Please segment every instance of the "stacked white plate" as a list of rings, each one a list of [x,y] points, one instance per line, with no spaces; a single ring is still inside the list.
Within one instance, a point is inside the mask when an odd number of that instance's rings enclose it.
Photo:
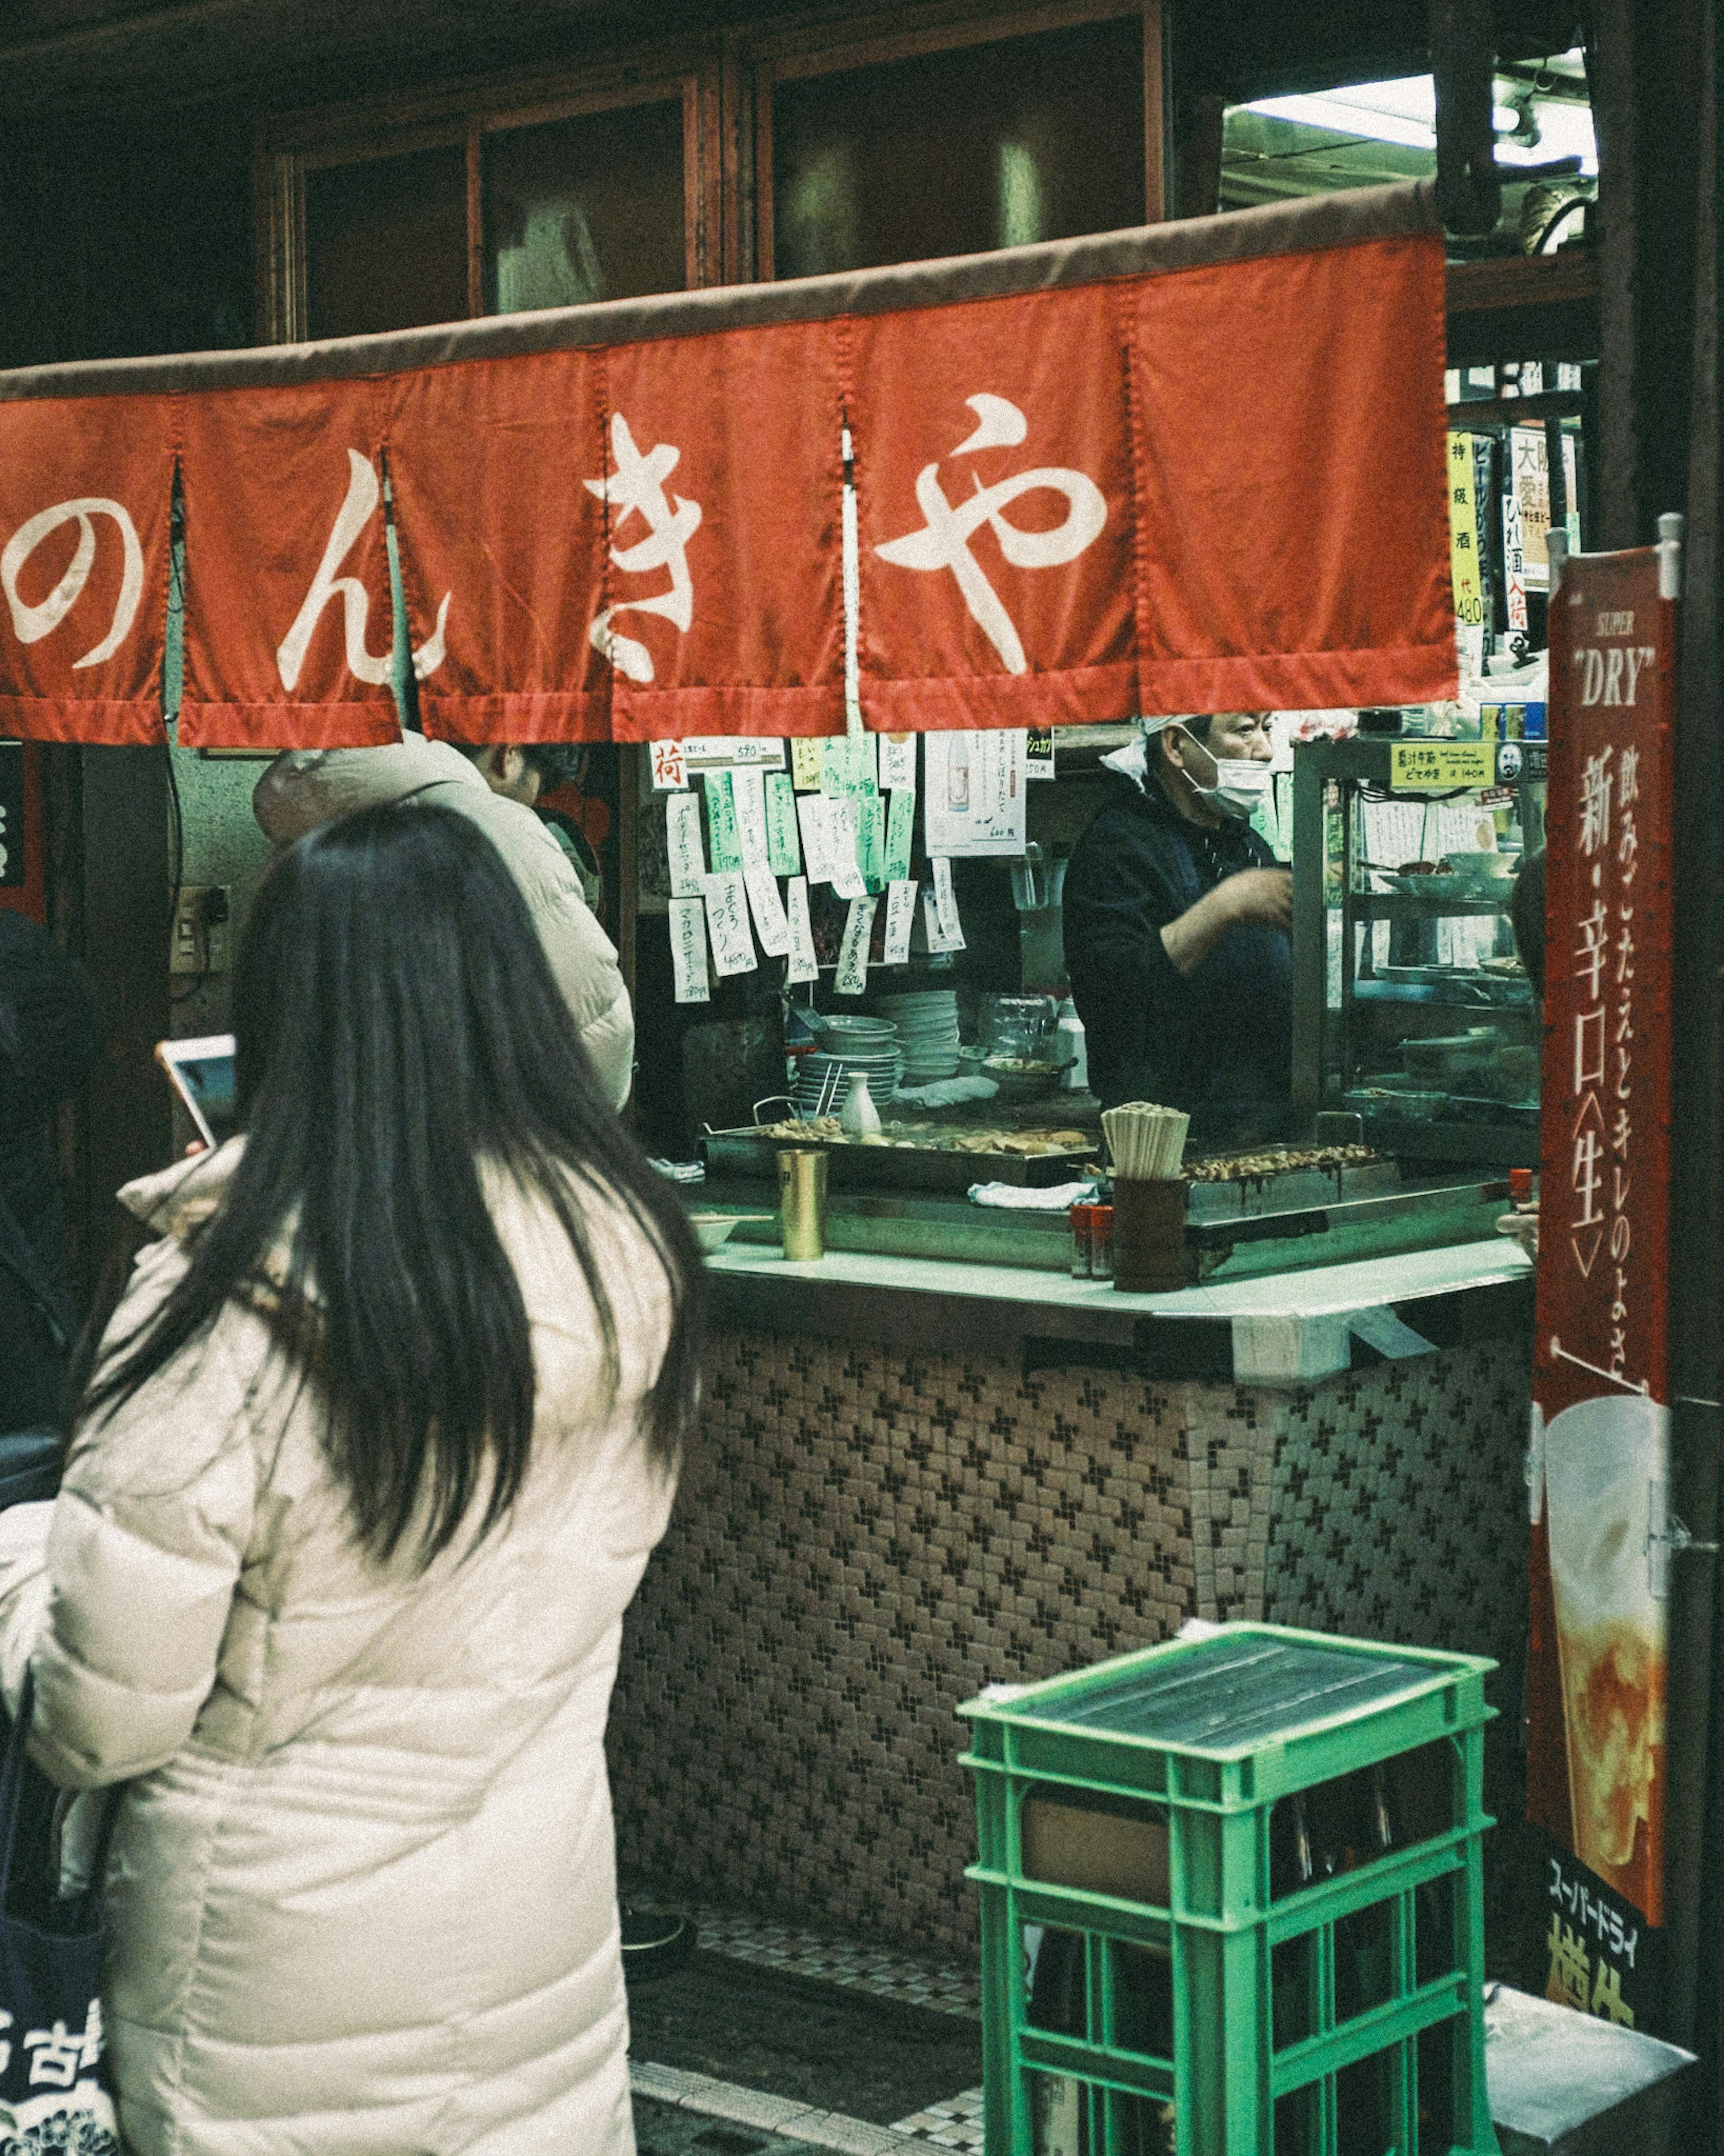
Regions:
[[[904,1060],[904,1082],[914,1086],[954,1075],[959,1066],[959,1031],[956,992],[943,989],[881,998],[880,1011],[895,1024]]]
[[[903,1075],[904,1059],[894,1048],[877,1052],[813,1053],[798,1060],[793,1098],[797,1112],[803,1116],[839,1113],[854,1077],[862,1075],[868,1079],[870,1095],[877,1107],[883,1107],[896,1091]]]

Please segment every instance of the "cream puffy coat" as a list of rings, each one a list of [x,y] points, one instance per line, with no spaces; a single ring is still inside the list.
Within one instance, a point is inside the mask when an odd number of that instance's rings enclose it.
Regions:
[[[413,736],[395,745],[365,749],[285,752],[264,772],[254,792],[254,811],[263,830],[276,845],[287,845],[315,828],[357,809],[412,798],[452,808],[467,816],[486,833],[511,872],[533,918],[548,961],[606,1096],[620,1109],[631,1090],[634,1036],[633,1014],[614,947],[587,907],[576,870],[549,830],[527,807],[495,793],[470,760],[449,744]]]
[[[28,1660],[38,1686],[32,1750],[58,1783],[83,1789],[125,1781],[108,1881],[113,1935],[103,1989],[125,2135],[137,2156],[633,2156],[611,1813],[602,1744],[624,1609],[666,1522],[672,1488],[646,1454],[634,1413],[663,1355],[666,1300],[639,1230],[616,1209],[587,1200],[619,1337],[623,1388],[613,1409],[602,1406],[599,1339],[577,1264],[547,1209],[511,1193],[495,1209],[530,1316],[539,1387],[532,1459],[520,1499],[501,1529],[417,1575],[407,1561],[381,1568],[354,1546],[308,1399],[270,1374],[264,1319],[231,1305],[202,1349],[182,1357],[72,1450],[58,1502],[0,1515],[0,1659],[13,1701]],[[183,1271],[182,1235],[225,1185],[240,1141],[121,1194],[165,1238],[145,1250],[115,1325],[130,1330]]]

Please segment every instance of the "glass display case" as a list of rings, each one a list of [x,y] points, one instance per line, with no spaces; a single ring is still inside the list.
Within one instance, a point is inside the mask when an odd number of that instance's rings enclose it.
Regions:
[[[1542,1021],[1532,986],[1516,952],[1508,911],[1519,864],[1543,845],[1545,742],[1362,737],[1297,745],[1294,775],[1294,1098],[1301,1111],[1357,1113],[1367,1143],[1403,1159],[1506,1167],[1537,1165]]]

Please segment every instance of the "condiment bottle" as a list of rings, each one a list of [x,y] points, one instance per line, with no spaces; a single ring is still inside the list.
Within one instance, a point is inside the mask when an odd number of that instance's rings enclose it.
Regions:
[[[1092,1276],[1092,1216],[1095,1208],[1089,1204],[1079,1203],[1072,1205],[1070,1213],[1071,1239],[1070,1276],[1076,1279],[1087,1279]]]
[[[1111,1279],[1113,1276],[1112,1239],[1114,1209],[1111,1204],[1098,1204],[1090,1208],[1091,1278]]]

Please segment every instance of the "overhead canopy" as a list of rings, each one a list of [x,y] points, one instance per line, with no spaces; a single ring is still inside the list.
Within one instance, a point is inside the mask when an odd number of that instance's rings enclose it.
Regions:
[[[698,734],[815,735],[842,730],[845,711],[844,438],[854,455],[855,642],[864,720],[880,730],[1069,724],[1172,711],[1406,703],[1450,693],[1455,669],[1444,485],[1443,239],[1424,182],[892,270],[500,317],[341,341],[0,373],[0,730],[44,738],[137,742],[158,737],[174,486],[184,530],[184,742],[260,747],[372,742],[393,737],[385,519],[393,516],[426,729],[464,740],[641,740]]]

